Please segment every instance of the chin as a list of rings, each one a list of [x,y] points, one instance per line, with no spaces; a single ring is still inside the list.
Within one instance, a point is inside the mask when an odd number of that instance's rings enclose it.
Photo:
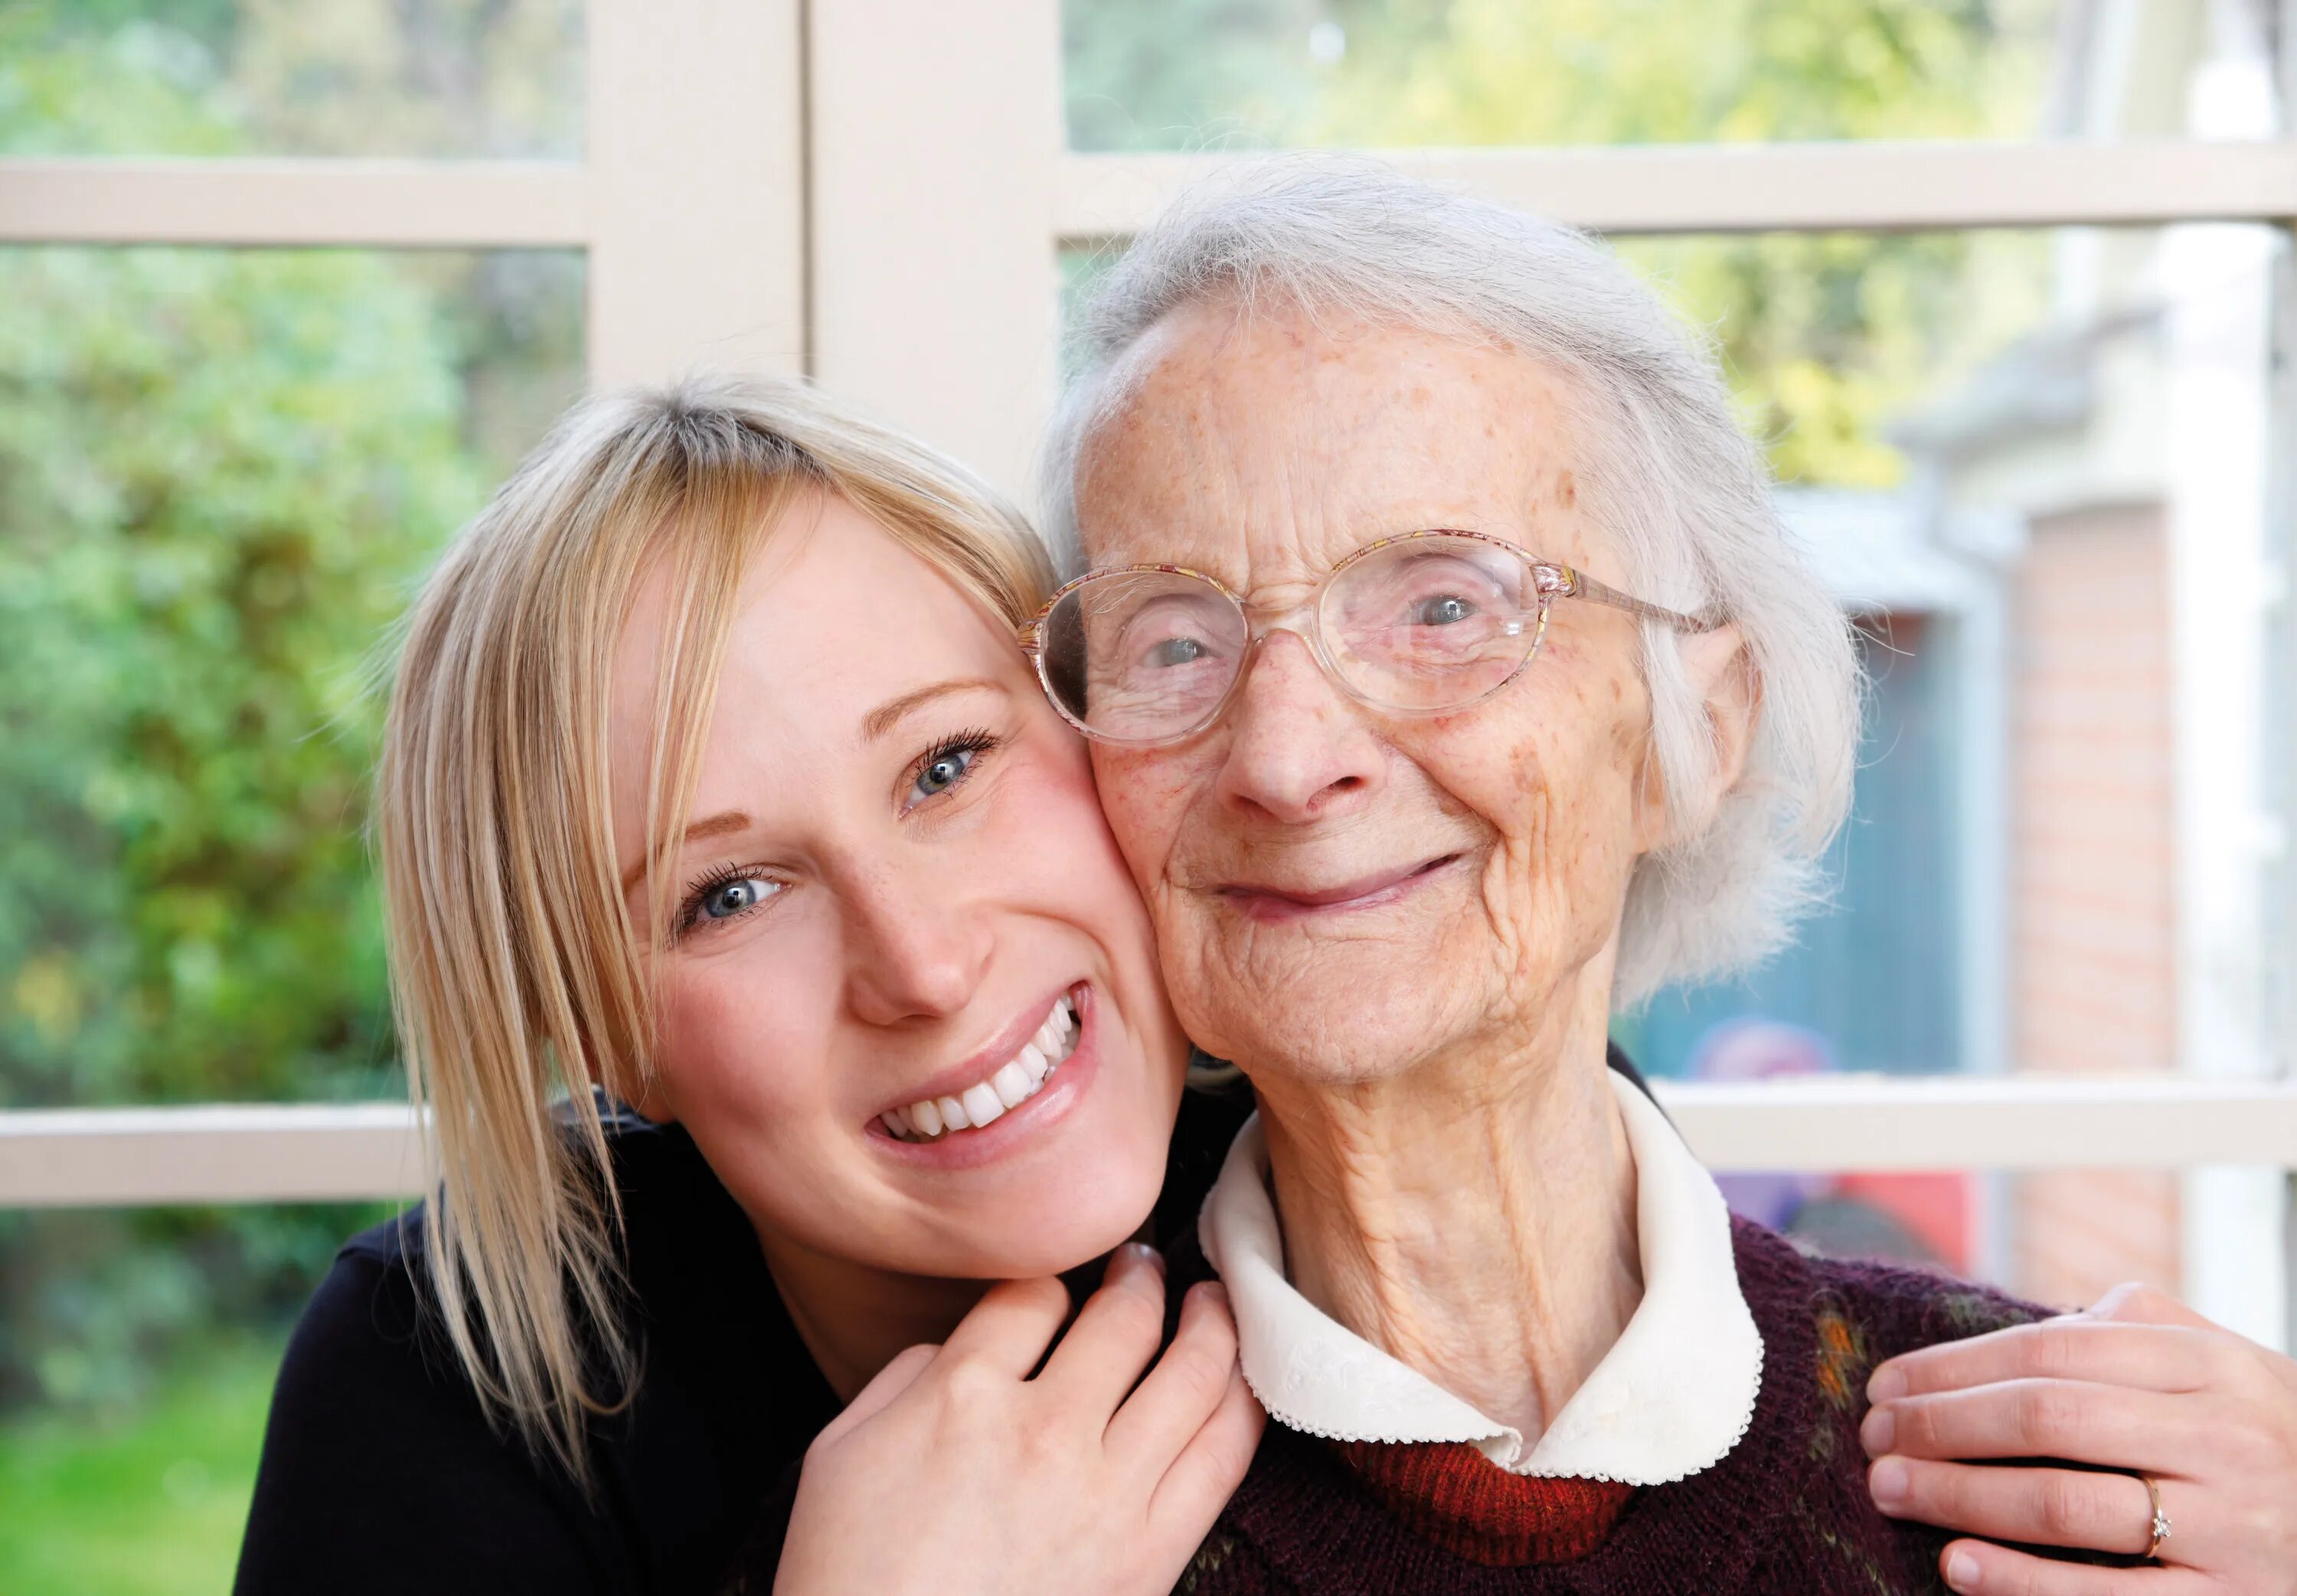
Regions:
[[[1410,967],[1395,959],[1337,958],[1317,970],[1313,982],[1296,981],[1261,990],[1283,992],[1280,1010],[1241,989],[1190,1017],[1193,1033],[1206,1037],[1207,1050],[1239,1064],[1256,1079],[1272,1074],[1310,1083],[1336,1086],[1364,1083],[1406,1073],[1420,1059],[1445,1046],[1457,1033],[1458,1007],[1422,982],[1402,979],[1398,971]]]

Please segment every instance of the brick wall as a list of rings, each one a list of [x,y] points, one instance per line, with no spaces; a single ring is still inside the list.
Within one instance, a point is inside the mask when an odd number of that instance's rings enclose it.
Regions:
[[[2161,1073],[2175,1060],[2169,638],[2165,537],[2158,507],[2087,510],[2035,522],[2029,551],[2017,576],[2011,703],[2011,1057],[2017,1069],[2039,1073]],[[2175,1290],[2179,1285],[2178,1186],[2172,1174],[2099,1171],[2028,1175],[2013,1182],[2013,1288],[2046,1303],[2087,1304],[2120,1279],[2143,1279]]]

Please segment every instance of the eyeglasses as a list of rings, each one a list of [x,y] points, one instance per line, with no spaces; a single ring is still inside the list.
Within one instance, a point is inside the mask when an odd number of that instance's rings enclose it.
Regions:
[[[1459,709],[1498,691],[1520,673],[1537,651],[1554,598],[1582,597],[1689,631],[1710,631],[1717,622],[1648,604],[1487,533],[1440,528],[1381,539],[1355,550],[1334,566],[1300,606],[1255,623],[1239,596],[1211,576],[1175,565],[1147,564],[1096,570],[1063,586],[1020,634],[1055,709],[1087,736],[1116,745],[1154,745],[1179,741],[1209,728],[1228,705],[1253,649],[1273,630],[1288,629],[1305,639],[1321,669],[1354,699],[1387,712],[1428,713]]]

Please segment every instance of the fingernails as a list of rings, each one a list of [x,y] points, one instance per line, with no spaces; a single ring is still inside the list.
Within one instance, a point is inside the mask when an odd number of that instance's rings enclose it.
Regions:
[[[1145,1283],[1160,1280],[1164,1271],[1164,1261],[1161,1254],[1154,1247],[1144,1243],[1130,1242],[1119,1247],[1112,1260],[1109,1274],[1116,1279],[1130,1282],[1137,1279]]]
[[[1909,1489],[1909,1472],[1904,1460],[1895,1456],[1886,1456],[1877,1461],[1870,1471],[1870,1493],[1877,1507],[1886,1511],[1896,1509],[1905,1501]]]
[[[1866,1394],[1870,1403],[1881,1403],[1894,1400],[1906,1394],[1908,1381],[1901,1370],[1886,1364],[1876,1370],[1868,1382]]]
[[[1199,1287],[1208,1304],[1224,1309],[1229,1306],[1229,1299],[1223,1285],[1216,1280],[1203,1283]]]
[[[1977,1559],[1967,1551],[1957,1550],[1949,1556],[1945,1571],[1947,1583],[1955,1592],[1965,1593],[1979,1592],[1981,1588],[1981,1575]]]
[[[1876,1407],[1870,1411],[1860,1428],[1861,1444],[1869,1457],[1873,1458],[1892,1451],[1895,1440],[1895,1416],[1890,1407]]]

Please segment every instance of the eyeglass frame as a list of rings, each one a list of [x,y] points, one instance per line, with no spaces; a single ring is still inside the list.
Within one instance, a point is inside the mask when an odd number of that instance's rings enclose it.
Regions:
[[[1246,677],[1253,653],[1273,631],[1289,630],[1305,644],[1322,673],[1351,699],[1385,714],[1420,716],[1452,713],[1484,701],[1509,687],[1535,660],[1544,636],[1551,604],[1558,597],[1583,598],[1693,633],[1711,632],[1724,623],[1719,618],[1692,615],[1642,600],[1562,564],[1540,558],[1510,539],[1468,529],[1437,527],[1380,537],[1352,551],[1330,567],[1300,604],[1256,625],[1246,598],[1210,573],[1175,564],[1147,563],[1094,568],[1061,585],[1018,631],[1019,645],[1032,662],[1049,703],[1063,719],[1086,737],[1118,747],[1167,747],[1201,734],[1221,720]],[[1410,542],[1440,538],[1469,539],[1503,548],[1529,566],[1538,600],[1530,646],[1505,677],[1469,698],[1439,706],[1401,706],[1384,703],[1356,688],[1332,662],[1323,639],[1321,606],[1332,582],[1357,563],[1382,550]],[[1150,738],[1119,737],[1094,728],[1066,709],[1050,681],[1042,646],[1042,628],[1054,609],[1069,595],[1098,580],[1128,574],[1169,574],[1201,580],[1230,601],[1244,621],[1247,638],[1231,679],[1214,705],[1196,723],[1170,736]],[[1288,625],[1306,612],[1308,627]]]

